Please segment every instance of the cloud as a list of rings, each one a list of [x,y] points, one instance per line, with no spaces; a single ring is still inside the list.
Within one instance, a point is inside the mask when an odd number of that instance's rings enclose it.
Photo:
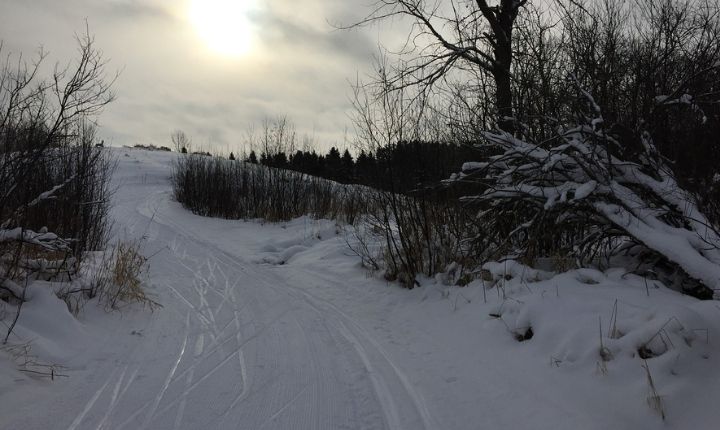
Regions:
[[[340,31],[329,23],[346,23],[365,14],[365,7],[354,2],[339,2],[335,0],[258,0],[250,18],[257,33],[257,45],[248,56],[235,59],[219,57],[205,47],[186,17],[186,0],[53,0],[17,1],[5,0],[0,18],[0,36],[14,50],[29,51],[41,43],[53,53],[51,61],[67,61],[75,54],[73,32],[82,31],[86,18],[99,47],[110,60],[109,70],[121,69],[122,73],[115,87],[118,98],[100,118],[100,136],[116,144],[152,143],[167,144],[172,130],[181,128],[202,144],[231,149],[244,138],[251,123],[260,123],[264,117],[286,115],[295,122],[299,135],[313,135],[325,146],[341,143],[349,125],[349,80],[369,66],[369,59],[377,50],[377,36],[366,30]]]
[[[132,19],[143,18],[166,19],[174,19],[173,14],[170,13],[167,5],[163,2],[142,1],[134,0],[125,0],[93,1],[83,0],[84,5],[89,8],[97,8],[98,12],[106,16],[118,19]]]
[[[367,33],[349,30],[340,30],[327,23],[321,30],[300,21],[290,19],[281,15],[270,12],[265,12],[254,16],[257,26],[263,30],[260,36],[267,45],[272,46],[281,45],[291,47],[311,48],[313,52],[326,56],[350,56],[356,59],[365,60],[376,51],[377,43],[371,39]]]

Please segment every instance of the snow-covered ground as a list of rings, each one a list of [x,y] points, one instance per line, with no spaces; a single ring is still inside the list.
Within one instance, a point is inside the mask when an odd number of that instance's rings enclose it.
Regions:
[[[462,289],[426,279],[411,292],[369,274],[346,246],[343,228],[329,221],[304,218],[279,224],[211,219],[194,216],[172,200],[169,179],[173,154],[124,149],[114,150],[120,163],[114,179],[118,187],[113,215],[118,238],[143,239],[145,255],[152,255],[146,283],[163,308],[151,313],[135,307],[109,315],[90,302],[77,322],[52,295],[38,290],[26,305],[11,342],[30,342],[38,360],[64,365],[64,376],[53,381],[18,372],[7,354],[0,354],[0,429],[598,429],[717,428],[720,422],[720,303],[700,302],[623,272],[580,270],[557,276],[524,268],[512,262],[487,266],[485,289],[479,280]]]

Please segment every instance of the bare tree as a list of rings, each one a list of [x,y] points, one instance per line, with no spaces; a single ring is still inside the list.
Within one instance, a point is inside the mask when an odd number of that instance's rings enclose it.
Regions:
[[[280,158],[284,157],[288,154],[294,153],[297,146],[297,135],[294,123],[286,116],[281,115],[274,118],[265,118],[262,123],[262,127],[259,138],[252,137],[252,142],[257,142],[261,150],[261,157],[264,163],[278,167],[284,167],[288,159],[281,160]]]
[[[171,141],[176,152],[180,153],[184,148],[187,152],[190,150],[191,140],[185,133],[184,131],[180,130],[175,130],[171,135]]]
[[[399,54],[409,58],[394,69],[390,82],[394,86],[420,86],[425,91],[430,89],[439,81],[446,78],[452,71],[478,71],[491,74],[494,85],[494,100],[498,124],[501,129],[512,132],[514,127],[512,80],[513,46],[513,31],[520,10],[529,0],[499,0],[492,4],[485,0],[380,0],[375,3],[374,9],[366,18],[354,26],[359,26],[398,17],[409,17],[413,23],[405,45]]]

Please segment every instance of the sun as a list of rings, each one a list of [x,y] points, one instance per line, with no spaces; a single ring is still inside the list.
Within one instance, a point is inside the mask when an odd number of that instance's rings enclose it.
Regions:
[[[234,57],[241,56],[248,53],[252,49],[253,37],[252,25],[247,17],[252,5],[253,0],[190,0],[188,11],[189,18],[199,36],[212,51],[222,55]]]

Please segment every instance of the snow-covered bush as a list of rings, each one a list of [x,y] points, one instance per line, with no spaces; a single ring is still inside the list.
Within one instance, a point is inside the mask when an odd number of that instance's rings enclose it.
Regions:
[[[576,126],[562,128],[551,140],[536,143],[501,132],[486,132],[484,138],[499,151],[485,162],[465,163],[462,173],[452,179],[480,181],[487,189],[478,195],[465,197],[464,201],[478,208],[478,224],[482,230],[475,243],[488,259],[511,255],[529,260],[557,255],[574,256],[583,264],[593,263],[622,254],[633,258],[638,270],[659,277],[685,292],[708,299],[720,283],[720,236],[715,228],[699,210],[692,195],[679,186],[673,172],[658,153],[648,132],[642,132],[637,139],[611,132],[603,120],[600,109],[589,94],[583,93],[591,114],[582,115]]]

